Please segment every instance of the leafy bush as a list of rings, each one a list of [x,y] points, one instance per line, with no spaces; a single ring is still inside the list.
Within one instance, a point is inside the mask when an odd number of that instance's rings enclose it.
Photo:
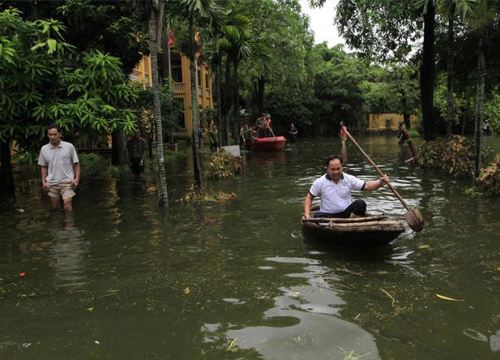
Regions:
[[[439,139],[435,141],[422,143],[418,148],[419,159],[423,167],[434,168],[440,168],[457,178],[471,177],[473,173],[474,155],[474,151],[473,144],[464,137],[456,135],[448,142],[443,139]],[[489,149],[483,149],[480,156],[482,160],[486,159]]]
[[[233,156],[222,149],[221,149],[216,152],[208,155],[208,158],[204,160],[205,168],[205,177],[212,179],[223,179],[232,177],[236,174],[240,173],[242,169],[242,158]]]
[[[500,133],[500,94],[496,93],[493,96],[493,98],[485,103],[484,112],[485,120],[489,121],[493,129],[493,132],[497,134]]]
[[[108,160],[97,154],[93,153],[86,154],[80,154],[79,157],[81,169],[81,177],[89,177],[104,176],[106,171],[109,166]]]
[[[480,175],[478,179],[478,184],[481,189],[486,193],[490,195],[494,195],[499,196],[500,194],[500,154],[496,154],[496,159],[487,167],[482,169]]]

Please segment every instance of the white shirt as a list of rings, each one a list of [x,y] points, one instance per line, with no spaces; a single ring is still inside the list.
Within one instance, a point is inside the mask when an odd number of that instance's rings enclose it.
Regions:
[[[74,147],[70,142],[60,141],[59,145],[53,146],[50,142],[42,147],[40,153],[38,161],[38,166],[48,167],[48,175],[46,179],[49,185],[55,185],[61,183],[68,183],[74,181],[74,173],[73,164],[79,162],[78,156]]]
[[[365,182],[355,176],[343,173],[341,179],[336,183],[326,174],[315,180],[310,189],[309,192],[313,197],[321,196],[321,200],[320,211],[328,213],[339,213],[344,211],[351,203],[351,190],[361,190],[365,187]]]

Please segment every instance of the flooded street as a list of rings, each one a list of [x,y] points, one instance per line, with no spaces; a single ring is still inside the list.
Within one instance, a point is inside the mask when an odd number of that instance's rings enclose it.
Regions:
[[[405,200],[420,209],[427,223],[423,232],[417,234],[408,229],[389,246],[373,252],[348,251],[329,248],[303,238],[300,222],[303,200],[314,179],[324,173],[324,157],[339,150],[338,139],[314,139],[289,145],[284,152],[269,154],[247,153],[245,175],[220,182],[208,182],[209,187],[237,194],[235,202],[191,205],[180,201],[193,177],[186,159],[173,160],[168,167],[169,208],[158,211],[154,177],[147,177],[145,187],[128,179],[84,178],[75,198],[73,217],[50,211],[47,197],[41,193],[38,178],[18,179],[15,198],[1,200],[0,215],[0,359],[8,359],[288,359],[498,359],[500,355],[500,203],[497,199],[463,194],[470,183],[450,179],[437,171],[412,167],[399,160],[396,137],[361,137],[358,141],[388,175]],[[387,188],[376,192],[354,193],[355,198],[363,197],[372,211],[398,216],[406,210]],[[379,176],[351,144],[348,148],[348,172],[367,181]]]

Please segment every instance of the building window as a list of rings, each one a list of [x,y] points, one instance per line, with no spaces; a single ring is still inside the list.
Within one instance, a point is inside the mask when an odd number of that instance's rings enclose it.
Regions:
[[[181,58],[180,54],[175,52],[171,52],[171,61],[172,77],[173,81],[178,82],[182,82],[183,80],[182,73]]]

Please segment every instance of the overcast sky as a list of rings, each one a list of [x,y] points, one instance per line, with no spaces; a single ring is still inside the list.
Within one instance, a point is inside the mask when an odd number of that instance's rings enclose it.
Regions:
[[[338,0],[326,0],[325,4],[322,8],[316,9],[311,9],[309,6],[309,0],[299,0],[302,7],[302,12],[310,16],[310,27],[314,34],[316,43],[320,43],[326,41],[330,47],[331,47],[340,43],[345,44],[344,40],[339,35],[333,23],[335,15],[335,8]]]

